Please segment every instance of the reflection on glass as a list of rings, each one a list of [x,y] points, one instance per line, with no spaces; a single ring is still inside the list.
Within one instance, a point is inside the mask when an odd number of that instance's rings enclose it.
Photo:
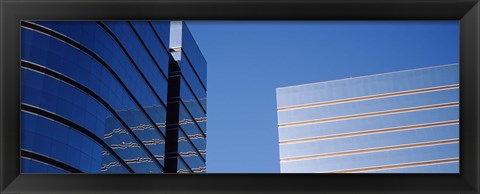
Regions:
[[[206,130],[204,125],[184,126],[183,132],[185,141],[166,141],[167,115],[180,114],[167,110],[169,78],[169,66],[180,62],[174,61],[169,51],[170,21],[110,21],[106,22],[82,21],[22,21],[21,25],[22,129],[22,152],[21,173],[165,173],[165,148],[167,144],[179,144],[178,156],[181,156],[180,172],[196,173],[205,171],[206,136],[201,130]],[[202,107],[200,116],[196,116],[200,110],[197,104],[191,108],[193,112],[184,111],[182,117],[188,116],[193,123],[205,121],[206,109]],[[186,56],[193,58],[192,62],[201,64],[204,71],[207,63],[196,46],[195,56]],[[189,88],[194,91],[201,91],[201,98],[206,102],[206,86],[195,84],[201,89]],[[191,45],[195,45],[193,37],[182,42]],[[195,75],[194,65],[188,74]]]

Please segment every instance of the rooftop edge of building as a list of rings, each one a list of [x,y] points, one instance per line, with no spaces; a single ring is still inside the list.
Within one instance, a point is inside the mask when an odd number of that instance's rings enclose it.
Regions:
[[[405,72],[422,70],[427,69],[437,68],[442,67],[459,65],[459,63],[451,63],[449,64],[444,64],[418,68],[402,70],[398,71],[387,72],[383,73],[374,74],[359,76],[355,77],[343,78],[331,80],[322,81],[318,82],[310,83],[295,85],[279,87],[276,88],[277,93],[280,90],[298,87],[300,87],[312,85],[323,84],[332,82],[349,80],[354,79],[369,77],[386,75],[391,74],[400,73]]]

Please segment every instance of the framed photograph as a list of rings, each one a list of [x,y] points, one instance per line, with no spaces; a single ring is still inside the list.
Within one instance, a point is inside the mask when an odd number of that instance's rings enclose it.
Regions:
[[[0,175],[1,193],[249,193],[479,193],[479,81],[480,5],[478,0],[442,1],[397,0],[389,1],[249,1],[121,1],[16,1],[2,0],[0,6],[1,35],[0,98]]]

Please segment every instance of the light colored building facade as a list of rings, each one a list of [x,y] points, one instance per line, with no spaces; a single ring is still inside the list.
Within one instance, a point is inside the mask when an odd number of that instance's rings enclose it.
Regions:
[[[308,84],[281,88],[277,88],[277,104],[281,173],[459,173],[459,64],[450,64],[424,68]]]

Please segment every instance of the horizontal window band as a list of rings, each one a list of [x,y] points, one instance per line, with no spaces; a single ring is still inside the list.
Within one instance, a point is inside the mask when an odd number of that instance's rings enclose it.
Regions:
[[[44,165],[45,165],[58,169],[62,171],[68,172],[70,172],[57,166],[54,166],[50,164],[31,158],[23,156],[20,157],[20,158],[25,160],[34,161],[38,163],[40,163]],[[31,170],[28,172],[20,172],[23,173],[36,173],[38,172],[34,172]],[[22,169],[19,170],[22,171],[23,167]],[[27,150],[25,151],[30,151],[28,150]],[[22,164],[22,163],[23,162],[19,163]],[[23,171],[28,171],[26,170],[25,170]]]
[[[198,153],[200,153],[199,155],[202,161],[205,162],[206,162],[205,156],[201,155],[201,153],[196,146],[191,139],[191,136],[187,135],[187,134],[181,125],[190,124],[194,124],[194,125],[201,134],[197,134],[199,135],[202,135],[205,139],[206,137],[206,135],[198,123],[198,119],[199,120],[203,122],[203,119],[201,118],[195,118],[194,120],[188,119],[190,120],[183,119],[185,120],[180,120],[177,122],[178,126],[178,128],[186,138],[185,138],[189,143],[195,150]],[[179,106],[182,106],[185,111],[190,118],[194,118],[193,115],[182,100],[179,101]]]
[[[188,82],[186,78],[185,79],[184,71],[181,70],[181,79],[186,85],[191,94],[193,95],[194,99],[192,99],[192,101],[196,101],[198,104],[198,105],[203,112],[204,113],[206,114],[206,107],[201,103],[200,102],[200,98],[198,98],[197,94],[193,89],[191,85],[192,84]],[[198,81],[202,87],[202,91],[205,91],[206,93],[206,89],[201,80],[197,77],[199,79],[195,80]],[[186,56],[188,64],[193,70],[196,76],[199,76],[198,75],[194,69],[188,61],[188,56],[187,58]],[[183,101],[187,102],[186,100]]]
[[[115,72],[109,64],[108,64],[94,52],[76,41],[60,33],[53,30],[37,24],[25,21],[21,21],[21,27],[35,31],[46,35],[54,38],[60,41],[70,45],[75,48],[85,53],[96,60],[98,62],[113,76],[126,92],[129,96],[140,109],[151,123],[155,123],[148,113],[144,109],[139,102],[125,84]],[[142,146],[146,152],[151,158],[155,158],[153,154],[142,144]],[[156,130],[160,133],[163,138],[166,138],[162,131],[155,125]],[[132,137],[139,142],[141,142],[137,136],[131,131]],[[162,169],[164,169],[163,165],[156,160],[155,164]],[[160,101],[162,106],[166,109],[166,106],[162,100],[157,96]],[[126,124],[128,130],[130,130]],[[156,95],[156,93],[153,94]]]
[[[197,120],[203,121],[203,119],[199,118],[195,118],[184,102],[185,101],[181,100],[179,102],[183,107],[183,108],[186,112],[190,118],[191,119],[193,119],[193,121],[195,124],[195,125],[199,130],[202,134],[202,135],[206,137],[206,133],[205,133],[204,129],[202,129],[198,123],[200,123]],[[206,122],[206,118],[205,116],[205,120]]]
[[[392,146],[380,147],[364,149],[338,152],[321,154],[312,155],[282,158],[279,160],[282,162],[287,162],[303,160],[317,159],[321,158],[332,157],[343,156],[357,154],[376,152],[394,150],[412,148],[431,146],[446,144],[458,143],[459,139],[458,138],[454,139],[451,139],[436,141],[407,144],[405,144]]]
[[[155,160],[151,160],[153,159],[146,157],[148,158],[144,158],[138,157],[137,158],[131,159],[125,159],[125,162],[129,164],[136,163],[151,163]]]
[[[40,154],[22,149],[21,150],[21,156],[26,158],[30,159],[47,164],[52,166],[58,168],[62,169],[68,172],[75,173],[82,173],[84,172],[63,162],[53,159],[49,157],[44,156]]]
[[[123,150],[129,148],[140,148],[140,147],[137,143],[133,143],[129,142],[131,143],[125,143],[124,145],[122,144],[111,144],[110,147],[115,150],[116,149],[121,149]]]
[[[279,128],[296,126],[301,125],[315,124],[318,123],[329,122],[342,120],[346,120],[360,118],[369,117],[392,114],[409,112],[432,109],[449,107],[458,106],[460,102],[448,102],[450,103],[446,103],[430,105],[414,107],[405,108],[374,112],[366,113],[362,114],[358,114],[343,116],[320,119],[304,121],[280,124],[278,126]]]
[[[142,141],[144,145],[150,145],[157,146],[157,144],[165,144],[165,140],[155,139],[150,140]]]
[[[168,81],[168,78],[166,74],[161,68],[159,64],[151,52],[148,48],[144,41],[139,34],[135,28],[130,21],[127,21],[127,22],[129,26],[136,36],[139,41],[142,45],[144,49],[147,53],[158,69],[161,73],[163,75],[164,79]],[[165,50],[166,53],[169,53],[168,50]],[[161,42],[160,39],[159,41]],[[171,60],[170,58],[169,60]]]
[[[277,88],[278,89],[297,88],[301,87],[312,86],[329,83],[336,83],[342,81],[349,81],[361,78],[374,77],[387,75],[396,74],[402,72],[411,72],[415,71],[420,70],[432,69],[440,67],[445,67],[459,65],[459,63],[450,63],[448,64],[444,64],[432,66],[422,67],[411,69],[401,70],[397,71],[380,73],[376,74],[372,74],[360,76],[351,77],[347,78],[343,78],[331,80],[322,81],[310,83],[301,84],[297,85],[286,86]]]
[[[178,122],[179,125],[192,124],[194,124],[194,120],[197,122],[198,123],[206,122],[206,117],[202,117],[198,118],[193,119],[195,120],[188,119],[183,119]]]
[[[286,140],[280,141],[279,143],[280,145],[289,144],[308,142],[339,138],[350,137],[365,135],[383,133],[393,132],[400,131],[418,129],[432,127],[443,126],[459,124],[459,120],[456,120],[452,121],[447,121],[422,124],[405,126],[388,128],[370,130],[339,134],[322,136],[305,138]]]
[[[277,108],[278,111],[283,111],[299,109],[316,107],[321,106],[337,104],[360,101],[376,99],[391,97],[407,95],[421,93],[446,90],[459,88],[459,84],[452,84],[454,85],[449,85],[436,87],[426,88],[396,92],[388,93],[373,95],[365,96],[350,98],[336,100],[314,103],[313,103],[298,105],[282,107]]]
[[[24,111],[35,114],[39,115],[62,124],[76,130],[85,135],[100,145],[105,149],[109,151],[117,161],[121,163],[130,173],[134,173],[133,169],[131,169],[115,151],[101,139],[87,129],[67,119],[53,113],[28,104],[22,103],[21,106],[21,110]]]
[[[192,168],[191,168],[183,157],[178,153],[176,155],[177,160],[180,160],[183,164],[185,166],[188,168],[188,172],[182,172],[185,173],[193,173],[193,172]]]
[[[60,73],[54,71],[44,66],[39,65],[25,60],[21,60],[21,67],[43,73],[43,74],[59,80],[75,87],[87,94],[96,100],[106,108],[120,123],[131,135],[131,137],[137,141],[145,152],[153,159],[154,158],[154,154],[150,152],[150,151],[135,134],[132,130],[122,118],[118,114],[104,99],[99,96],[94,92],[87,87],[64,75]],[[157,161],[155,163],[159,168],[164,169],[163,165]],[[158,131],[163,138],[165,138],[164,134],[157,128]],[[147,119],[148,117],[144,111],[144,115]]]
[[[166,106],[164,102],[159,95],[145,75],[141,70],[135,61],[131,56],[125,47],[119,39],[114,33],[114,32],[107,27],[103,22],[99,21],[95,22],[116,42],[121,49],[124,54],[129,60],[130,62],[137,71],[140,76],[142,77],[146,84],[149,88],[154,96],[156,97],[159,102],[165,106]],[[162,73],[162,71],[158,66],[157,67]],[[168,78],[164,77],[167,81],[168,83]]]
[[[384,170],[400,168],[413,167],[420,166],[424,166],[440,164],[449,163],[459,162],[459,158],[449,158],[447,159],[443,159],[426,161],[416,162],[397,164],[380,166],[364,168],[352,169],[348,170],[344,170],[329,172],[320,172],[323,173],[358,173],[371,171],[380,170]]]
[[[21,27],[41,33],[54,38],[60,41],[70,45],[75,48],[83,52],[93,58],[105,68],[117,81],[127,93],[134,102],[146,116],[151,123],[155,123],[148,115],[140,103],[126,85],[115,72],[109,64],[108,64],[94,52],[76,41],[60,33],[53,30],[37,24],[25,21],[21,21]],[[160,100],[162,106],[166,111],[166,105]],[[163,132],[161,136],[164,136]],[[157,130],[161,132],[160,129]]]
[[[190,92],[194,97],[196,99],[192,99],[192,101],[196,101],[198,104],[198,105],[202,111],[206,114],[206,107],[203,106],[200,102],[199,97],[198,99],[197,95],[192,88],[190,84],[187,80],[183,74],[182,72],[181,74],[181,78],[185,83],[187,87]],[[187,102],[186,100],[185,102]],[[205,90],[206,92],[206,89]]]
[[[202,166],[197,168],[192,168],[193,172],[196,173],[206,172],[206,166]]]
[[[187,157],[196,156],[198,157],[200,154],[198,152],[194,151],[189,151],[185,152],[179,152],[179,155],[183,157]]]
[[[179,129],[180,131],[186,139],[191,146],[193,147],[195,152],[200,156],[201,159],[205,164],[206,160],[200,153],[200,152],[196,146],[185,131],[180,125]],[[201,131],[201,129],[198,130]],[[178,143],[178,140],[177,141]]]
[[[181,51],[183,55],[186,58],[188,63],[189,63],[189,65],[195,74],[197,79],[199,80],[199,82],[202,86],[205,91],[207,89],[205,85],[199,75],[193,64],[192,62],[191,64],[191,61],[188,56],[183,49]]]
[[[152,21],[147,21],[147,22],[151,29],[153,33],[164,49],[165,50],[169,50],[168,46],[166,46],[164,42],[162,40],[159,34],[151,22]]]
[[[104,172],[108,171],[109,169],[117,166],[122,166],[117,162],[111,162],[107,164],[102,164],[101,171]]]
[[[193,139],[205,139],[205,137],[201,134],[191,134],[193,135],[188,135],[188,138]],[[179,139],[178,137],[179,141],[184,141],[187,139],[184,137],[179,137]]]

